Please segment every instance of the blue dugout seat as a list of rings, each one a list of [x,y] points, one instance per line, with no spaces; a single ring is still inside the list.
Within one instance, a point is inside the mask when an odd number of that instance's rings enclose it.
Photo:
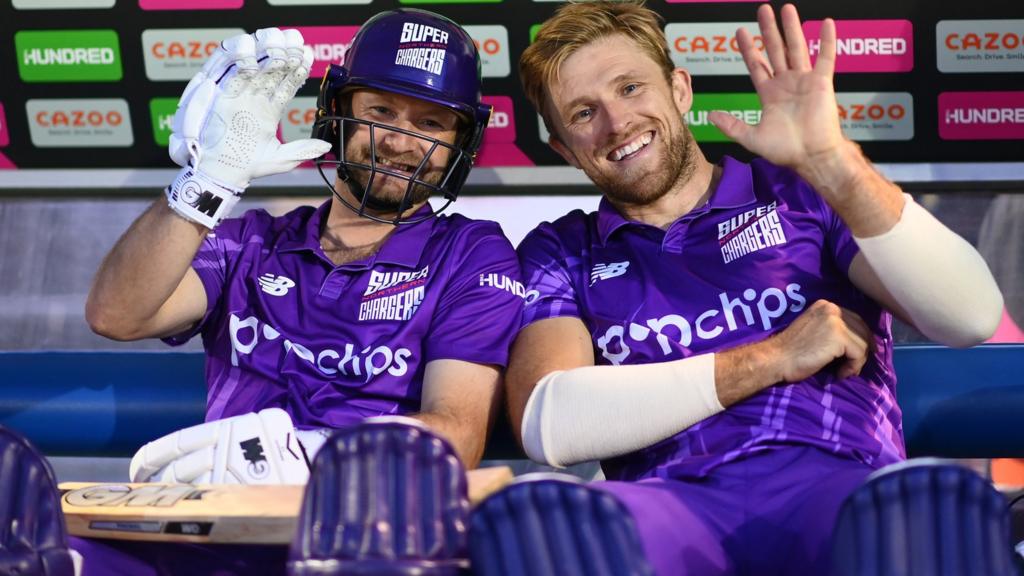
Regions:
[[[175,430],[202,422],[206,401],[202,352],[0,352],[0,378],[5,393],[0,394],[0,423],[25,435],[47,455],[86,456],[131,456],[140,445]],[[1024,345],[985,345],[963,351],[937,346],[897,346],[894,358],[899,381],[896,394],[904,412],[904,430],[909,456],[940,456],[961,458],[1024,457],[1024,436],[1021,432],[1024,398]],[[505,424],[499,421],[488,447],[487,459],[524,458]]]

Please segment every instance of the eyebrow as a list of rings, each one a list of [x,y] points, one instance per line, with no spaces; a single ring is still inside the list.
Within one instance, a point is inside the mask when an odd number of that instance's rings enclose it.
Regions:
[[[570,111],[582,103],[590,99],[588,96],[581,96],[574,99],[560,109],[564,113]],[[635,74],[631,72],[629,73],[622,73],[613,78],[609,83],[613,85],[616,85],[635,78]]]

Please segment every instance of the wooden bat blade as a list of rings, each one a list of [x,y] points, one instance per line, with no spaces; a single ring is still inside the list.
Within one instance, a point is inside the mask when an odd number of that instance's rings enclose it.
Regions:
[[[77,536],[131,540],[209,543],[289,544],[295,532],[305,486],[299,485],[199,485],[147,483],[129,483],[123,484],[66,482],[60,484],[61,504],[69,534]],[[474,505],[513,479],[509,467],[495,467],[470,471],[467,476],[470,501]]]

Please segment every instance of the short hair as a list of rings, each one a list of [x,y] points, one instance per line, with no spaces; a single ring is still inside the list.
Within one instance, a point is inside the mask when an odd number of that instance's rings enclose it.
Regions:
[[[542,117],[549,131],[553,133],[553,125],[544,108],[547,86],[558,79],[558,71],[565,60],[579,49],[597,40],[614,35],[622,35],[634,41],[645,54],[661,67],[668,82],[675,67],[672,61],[662,26],[664,22],[660,15],[644,6],[644,0],[608,1],[600,1],[568,4],[563,6],[541,26],[534,41],[522,54],[519,61],[519,75],[526,97]]]

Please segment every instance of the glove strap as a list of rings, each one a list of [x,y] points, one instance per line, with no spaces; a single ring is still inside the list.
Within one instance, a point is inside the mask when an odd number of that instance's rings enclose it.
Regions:
[[[179,173],[171,185],[167,187],[166,192],[169,207],[182,217],[211,229],[215,228],[223,219],[227,217],[240,199],[244,189],[230,186],[215,180],[190,167],[185,167]]]

